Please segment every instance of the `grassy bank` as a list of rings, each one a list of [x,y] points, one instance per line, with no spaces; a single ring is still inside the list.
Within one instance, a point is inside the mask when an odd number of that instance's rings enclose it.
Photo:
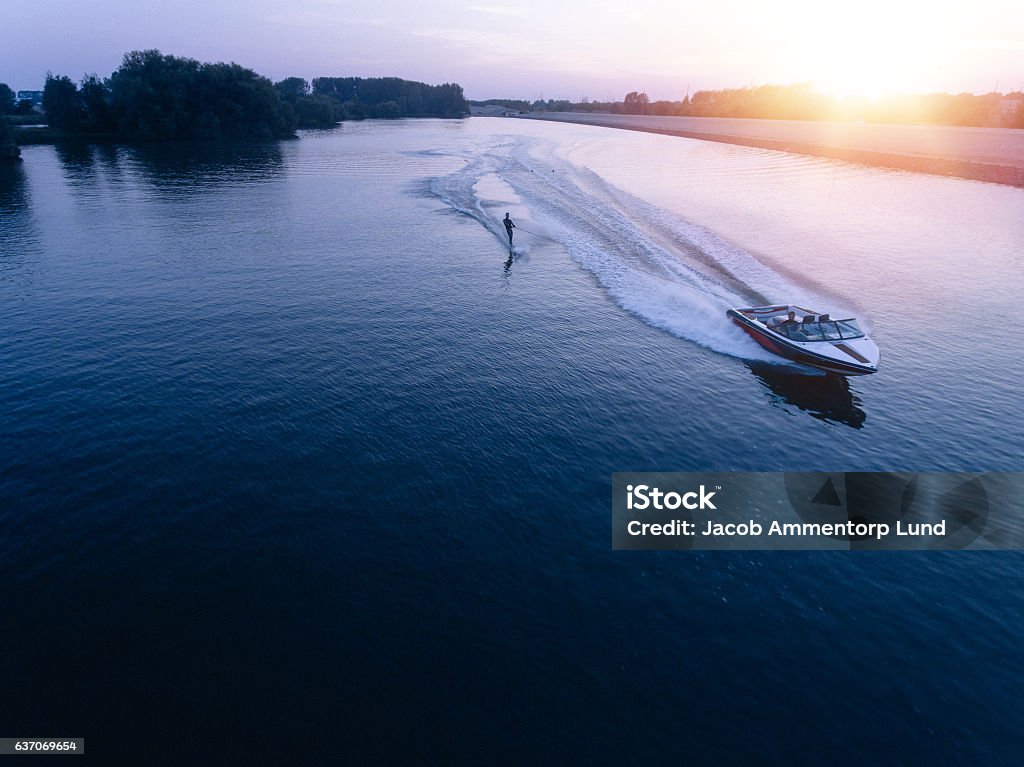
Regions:
[[[66,141],[90,141],[107,142],[117,140],[113,134],[102,134],[72,135],[66,132],[44,125],[45,126],[14,127],[14,135],[16,144],[20,146],[50,144]]]
[[[6,115],[6,119],[9,125],[14,126],[29,126],[44,125],[46,121],[42,114],[34,113],[23,115],[18,114],[12,115]]]

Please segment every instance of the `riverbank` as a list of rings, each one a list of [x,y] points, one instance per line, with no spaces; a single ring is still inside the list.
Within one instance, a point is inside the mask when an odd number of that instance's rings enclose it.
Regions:
[[[64,141],[75,140],[75,137],[46,125],[18,126],[13,128],[14,141],[20,146],[25,146],[47,144],[53,144]],[[85,140],[95,140],[95,137],[90,136]]]
[[[1024,131],[1011,129],[817,122],[572,113],[529,113],[515,116],[520,118],[548,120],[662,134],[826,158],[884,168],[977,180],[1024,188]]]

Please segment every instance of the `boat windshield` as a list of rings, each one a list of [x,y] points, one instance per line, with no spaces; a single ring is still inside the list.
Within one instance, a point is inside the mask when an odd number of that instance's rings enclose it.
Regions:
[[[816,341],[836,341],[863,337],[863,333],[853,318],[844,320],[820,322],[790,323],[778,326],[774,329],[781,334],[795,341],[805,342]]]

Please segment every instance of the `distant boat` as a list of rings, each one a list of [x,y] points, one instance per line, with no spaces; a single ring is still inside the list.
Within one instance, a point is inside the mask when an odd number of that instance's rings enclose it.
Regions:
[[[827,314],[821,314],[793,304],[742,308],[730,308],[727,314],[763,347],[776,354],[790,360],[842,375],[862,375],[876,372],[880,355],[878,347],[860,328],[855,319],[833,319]]]

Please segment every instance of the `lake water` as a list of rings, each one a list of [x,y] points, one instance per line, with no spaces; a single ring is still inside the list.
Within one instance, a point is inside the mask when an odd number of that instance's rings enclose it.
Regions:
[[[343,753],[431,762],[618,762],[642,759],[808,762],[851,760],[1015,763],[1020,756],[1024,561],[1020,554],[630,553],[610,551],[610,473],[628,470],[1022,470],[1024,343],[1016,329],[1024,283],[1024,190],[683,139],[579,126],[481,118],[464,121],[363,122],[269,146],[25,147],[23,164],[0,169],[0,637],[0,735],[85,737],[97,763],[320,763]],[[725,319],[725,308],[764,300],[859,316],[883,353],[878,374],[848,381],[777,363]],[[519,226],[511,258],[499,219],[508,211]]]

